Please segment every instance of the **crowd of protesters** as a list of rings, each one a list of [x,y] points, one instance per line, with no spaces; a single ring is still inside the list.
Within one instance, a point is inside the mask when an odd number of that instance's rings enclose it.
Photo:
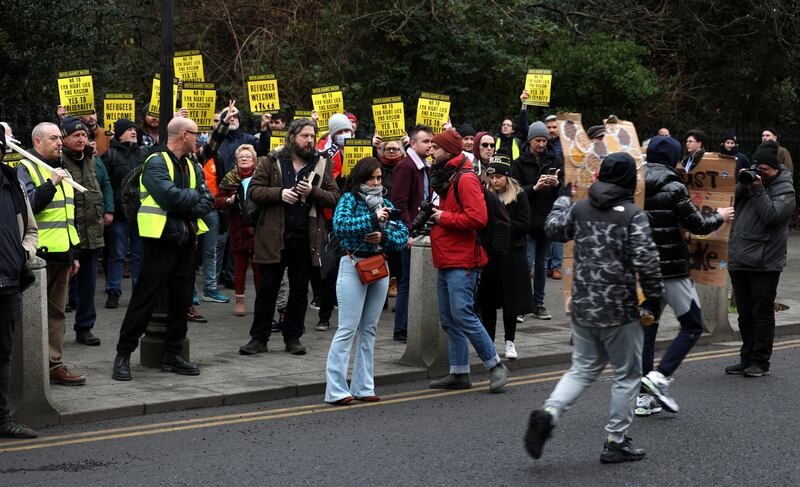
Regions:
[[[113,380],[132,381],[130,359],[162,294],[168,297],[163,370],[197,376],[201,369],[181,356],[188,321],[206,322],[196,307],[201,301],[230,306],[234,317],[253,317],[248,340],[238,350],[243,356],[268,352],[273,332],[281,334],[286,353],[306,355],[302,340],[309,306],[320,310],[315,332],[328,332],[337,303],[338,316],[327,359],[325,402],[337,405],[381,401],[374,388],[373,359],[376,328],[388,297],[395,297],[393,340],[407,341],[411,250],[416,235],[429,234],[436,276],[439,320],[449,339],[449,375],[431,382],[430,388],[465,389],[472,387],[468,347],[473,346],[488,372],[490,392],[502,391],[510,376],[502,358],[516,360],[515,327],[528,316],[544,321],[552,318],[544,303],[548,279],[561,279],[563,242],[575,241],[571,307],[573,363],[542,408],[532,413],[525,447],[537,459],[557,423],[609,361],[614,367],[612,406],[601,461],[635,461],[645,456],[625,435],[633,417],[680,410],[670,391],[671,377],[703,332],[702,311],[689,271],[689,256],[681,228],[703,236],[731,222],[729,269],[743,338],[740,361],[724,371],[757,378],[768,374],[775,323],[773,304],[786,253],[788,222],[796,206],[791,154],[778,144],[778,131],[766,128],[752,161],[739,149],[735,133],[726,134],[717,151],[736,160],[736,205],[706,215],[692,203],[683,175],[701,167],[710,141],[701,129],[686,132],[683,146],[664,128],[646,142],[644,209],[633,204],[637,166],[629,154],[613,153],[603,159],[587,199],[574,204],[571,184],[565,184],[564,157],[556,115],[529,122],[525,91],[519,115],[503,119],[497,131],[477,130],[471,125],[415,126],[398,141],[373,134],[374,154],[344,171],[346,141],[359,133],[357,116],[338,112],[327,121],[328,133],[319,134],[317,115],[291,120],[283,112],[262,115],[258,134],[245,132],[233,101],[215,115],[213,131],[202,133],[183,109],[167,125],[167,140],[159,140],[159,120],[144,110],[141,127],[130,120],[117,120],[110,138],[94,114],[72,118],[59,106],[57,123],[42,122],[32,130],[32,152],[14,168],[0,166],[0,241],[11,251],[0,258],[0,437],[34,437],[35,431],[9,420],[7,401],[13,331],[19,320],[20,294],[30,280],[24,263],[36,254],[46,260],[50,380],[57,385],[82,385],[88,377],[63,365],[66,313],[74,311],[75,342],[91,347],[101,345],[94,333],[97,267],[104,268],[107,309],[117,308],[125,291],[130,297],[111,368]],[[675,311],[681,330],[657,366],[653,352],[660,316],[666,304]],[[484,230],[502,220],[508,228],[502,252]],[[586,131],[590,141],[602,141],[606,126],[597,124]],[[271,134],[282,129],[288,134],[280,147],[270,150]],[[502,309],[503,339],[496,347],[497,309]],[[357,345],[351,381],[346,381],[352,343]],[[251,269],[254,300],[247,300],[247,272]],[[3,154],[12,128],[3,123]],[[652,316],[655,323],[643,328],[641,315]],[[636,299],[636,278],[646,299]],[[130,289],[122,289],[125,275],[130,275]],[[234,289],[233,304],[222,288]]]

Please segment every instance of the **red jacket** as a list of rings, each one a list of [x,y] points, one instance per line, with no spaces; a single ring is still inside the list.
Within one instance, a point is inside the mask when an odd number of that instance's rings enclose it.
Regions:
[[[440,196],[439,208],[443,211],[437,224],[433,226],[430,236],[431,240],[433,264],[437,269],[456,268],[470,269],[485,266],[488,262],[488,257],[484,250],[477,242],[477,231],[487,225],[488,217],[482,187],[477,175],[470,171],[460,175],[458,186],[460,204],[453,194],[454,185],[451,183],[445,196]],[[461,154],[447,162],[447,166],[457,165],[466,157]],[[472,169],[471,163],[467,160],[462,169]]]

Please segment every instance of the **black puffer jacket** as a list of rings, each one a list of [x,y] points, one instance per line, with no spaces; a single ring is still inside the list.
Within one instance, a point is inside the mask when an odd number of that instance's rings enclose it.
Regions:
[[[545,187],[536,192],[532,189],[542,174],[547,174],[550,168],[559,169],[559,180],[563,182],[563,164],[556,154],[548,147],[538,159],[529,151],[523,152],[517,160],[513,161],[511,174],[520,184],[527,195],[531,212],[529,227],[529,232],[543,237],[545,221],[558,195],[558,187]]]
[[[109,149],[102,158],[108,172],[114,195],[114,216],[115,220],[125,220],[121,198],[123,192],[121,187],[123,178],[146,159],[147,153],[146,149],[134,143],[121,143],[117,137],[113,137],[111,141]]]
[[[723,222],[721,214],[715,212],[704,216],[691,200],[688,191],[680,174],[674,168],[658,163],[650,163],[645,166],[645,210],[648,216],[653,238],[658,248],[663,278],[687,277],[689,273],[687,245],[681,233],[679,226],[697,235],[707,235],[721,226]]]

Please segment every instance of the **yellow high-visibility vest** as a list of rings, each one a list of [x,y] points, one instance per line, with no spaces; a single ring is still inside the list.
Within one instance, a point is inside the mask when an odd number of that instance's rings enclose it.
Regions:
[[[55,185],[56,192],[53,198],[41,212],[35,214],[35,219],[39,230],[38,249],[44,249],[48,252],[66,252],[70,250],[70,245],[74,246],[78,244],[80,240],[75,225],[74,191],[71,185],[65,184]],[[30,161],[24,159],[19,162],[26,167],[34,185],[38,187],[51,178],[51,172]]]
[[[517,143],[517,139],[512,137],[512,149],[511,160],[513,161],[519,158],[520,153],[520,149]],[[496,150],[499,150],[501,146],[501,140],[498,136],[496,142]]]
[[[141,205],[137,213],[137,222],[140,236],[148,238],[160,238],[167,221],[167,211],[161,208],[153,197],[145,187],[142,181],[144,171],[144,167],[140,179],[140,195]],[[173,165],[168,153],[164,152],[159,153],[163,157],[169,173],[170,179],[174,182],[175,179]],[[197,189],[197,182],[195,172],[194,163],[189,161],[188,165],[190,181],[189,187],[193,189]],[[202,219],[198,219],[198,235],[208,232],[208,228]],[[144,162],[145,165],[157,153],[152,153]]]

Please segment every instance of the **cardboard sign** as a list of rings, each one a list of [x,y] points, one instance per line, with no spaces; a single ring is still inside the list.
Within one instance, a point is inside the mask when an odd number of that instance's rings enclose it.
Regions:
[[[418,101],[416,117],[416,124],[428,125],[433,128],[434,135],[443,131],[443,125],[448,121],[451,103],[449,95],[444,95],[425,92],[422,92]]]
[[[182,105],[189,111],[189,118],[197,124],[199,131],[209,131],[213,129],[213,120],[216,103],[216,91],[214,83],[188,82],[184,82],[183,86]]]
[[[374,98],[372,107],[375,124],[375,132],[380,135],[383,141],[396,141],[401,139],[406,135],[404,107],[401,97]]]
[[[282,130],[276,130],[271,132],[269,144],[269,150],[272,151],[278,147],[284,145],[286,141],[286,137],[288,136],[288,131]]]
[[[103,105],[103,117],[106,131],[106,135],[112,135],[114,132],[114,125],[117,120],[124,118],[135,122],[135,102],[133,94],[114,94],[108,93],[105,98]]]
[[[259,115],[266,113],[274,113],[280,110],[280,105],[277,80],[274,74],[267,74],[263,75],[253,75],[248,77],[247,82],[247,87],[251,113]]]
[[[599,170],[602,159],[609,154],[616,152],[626,152],[636,160],[637,168],[637,183],[634,200],[639,207],[644,208],[644,175],[642,154],[636,130],[633,124],[627,121],[619,121],[605,124],[606,134],[602,141],[596,142],[589,139],[582,125],[580,113],[557,113],[564,158],[564,185],[571,182],[575,191],[572,202],[577,202],[587,197],[589,188],[594,181],[594,176]],[[566,299],[571,295],[574,261],[573,255],[574,243],[570,241],[564,245],[562,271],[564,279],[564,293]]]
[[[329,87],[314,88],[312,91],[312,103],[319,116],[318,125],[320,131],[328,131],[328,122],[331,116],[336,113],[344,113],[344,109],[343,94],[339,86],[327,86]]]
[[[346,139],[343,151],[342,176],[348,176],[357,162],[366,157],[372,157],[373,151],[371,140],[365,139]]]
[[[173,61],[175,77],[184,81],[202,82],[205,81],[204,74],[203,59],[199,50],[191,50],[189,51],[180,51],[175,53]]]
[[[529,69],[526,76],[525,84],[525,88],[528,92],[529,96],[525,104],[531,106],[539,106],[548,107],[550,103],[552,80],[552,71],[541,69]]]
[[[700,162],[688,173],[683,173],[684,180],[689,190],[690,198],[705,216],[716,212],[717,208],[734,206],[736,179],[736,161],[734,157],[711,152],[704,154]],[[726,222],[718,229],[706,236],[688,234],[690,274],[696,283],[719,287],[727,286],[727,259],[730,224]],[[679,172],[684,172],[679,168]]]
[[[76,116],[91,114],[95,112],[94,92],[92,76],[89,70],[79,70],[75,71],[59,72],[58,79],[58,88],[60,101],[60,105],[65,107],[67,115]]]
[[[150,103],[148,113],[152,117],[158,118],[160,109],[160,74],[156,73],[154,76],[151,93]],[[177,78],[175,78],[173,84],[173,112],[177,112],[178,85],[177,82]]]

